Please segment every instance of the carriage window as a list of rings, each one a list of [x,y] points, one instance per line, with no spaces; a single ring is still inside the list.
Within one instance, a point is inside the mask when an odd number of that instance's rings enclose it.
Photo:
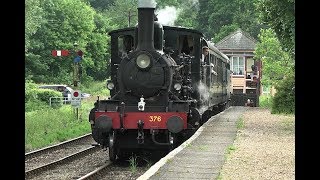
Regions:
[[[234,75],[244,75],[244,57],[238,57],[235,56],[231,57],[231,70],[232,70]]]
[[[134,40],[132,36],[130,35],[123,35],[118,37],[118,53],[120,57],[124,57],[125,56],[132,50],[133,50],[134,46]]]

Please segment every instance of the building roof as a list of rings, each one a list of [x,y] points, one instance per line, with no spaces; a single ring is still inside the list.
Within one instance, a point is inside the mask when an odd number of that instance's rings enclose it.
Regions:
[[[234,50],[239,49],[243,50],[245,49],[250,50],[254,50],[256,45],[256,40],[253,38],[248,34],[240,29],[237,30],[224,38],[220,41],[215,44],[216,47],[220,50],[225,49],[223,50],[230,49]]]

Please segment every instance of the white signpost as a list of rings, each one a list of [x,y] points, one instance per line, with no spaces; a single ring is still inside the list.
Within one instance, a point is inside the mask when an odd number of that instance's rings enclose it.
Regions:
[[[80,90],[75,90],[71,92],[71,105],[76,108],[79,108],[81,105],[81,94]]]

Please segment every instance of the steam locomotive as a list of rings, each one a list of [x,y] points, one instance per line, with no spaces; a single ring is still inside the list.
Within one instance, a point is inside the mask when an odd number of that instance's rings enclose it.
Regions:
[[[165,26],[159,23],[154,13],[156,2],[140,0],[138,4],[138,23],[136,27],[120,29],[109,32],[111,39],[111,78],[107,82],[107,87],[110,91],[110,98],[101,100],[98,98],[89,114],[89,119],[94,140],[103,147],[108,148],[110,161],[125,157],[130,153],[145,150],[161,150],[169,152],[188,138],[204,123],[213,115],[227,108],[230,102],[230,62],[227,56],[220,52],[211,42],[206,40],[203,34],[196,30],[181,27]],[[204,46],[209,50],[209,54],[204,58],[201,51]]]

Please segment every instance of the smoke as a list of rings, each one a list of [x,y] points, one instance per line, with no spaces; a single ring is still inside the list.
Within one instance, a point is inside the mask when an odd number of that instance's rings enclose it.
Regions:
[[[207,86],[201,82],[200,82],[197,88],[198,88],[198,89],[200,96],[201,101],[206,102],[204,101],[209,101],[209,90]],[[203,106],[199,108],[199,111],[201,115],[206,109],[207,111],[208,107],[208,106]]]
[[[138,0],[138,7],[141,8],[155,8],[156,7],[156,3],[155,0]]]
[[[200,94],[200,98],[204,101],[208,101],[209,99],[209,90],[206,85],[201,82],[200,82],[198,86],[198,90]]]
[[[164,25],[166,25],[173,26],[176,19],[177,19],[179,12],[180,11],[175,8],[176,7],[171,6],[167,6],[163,9],[161,9],[156,12],[158,18],[158,22]]]

